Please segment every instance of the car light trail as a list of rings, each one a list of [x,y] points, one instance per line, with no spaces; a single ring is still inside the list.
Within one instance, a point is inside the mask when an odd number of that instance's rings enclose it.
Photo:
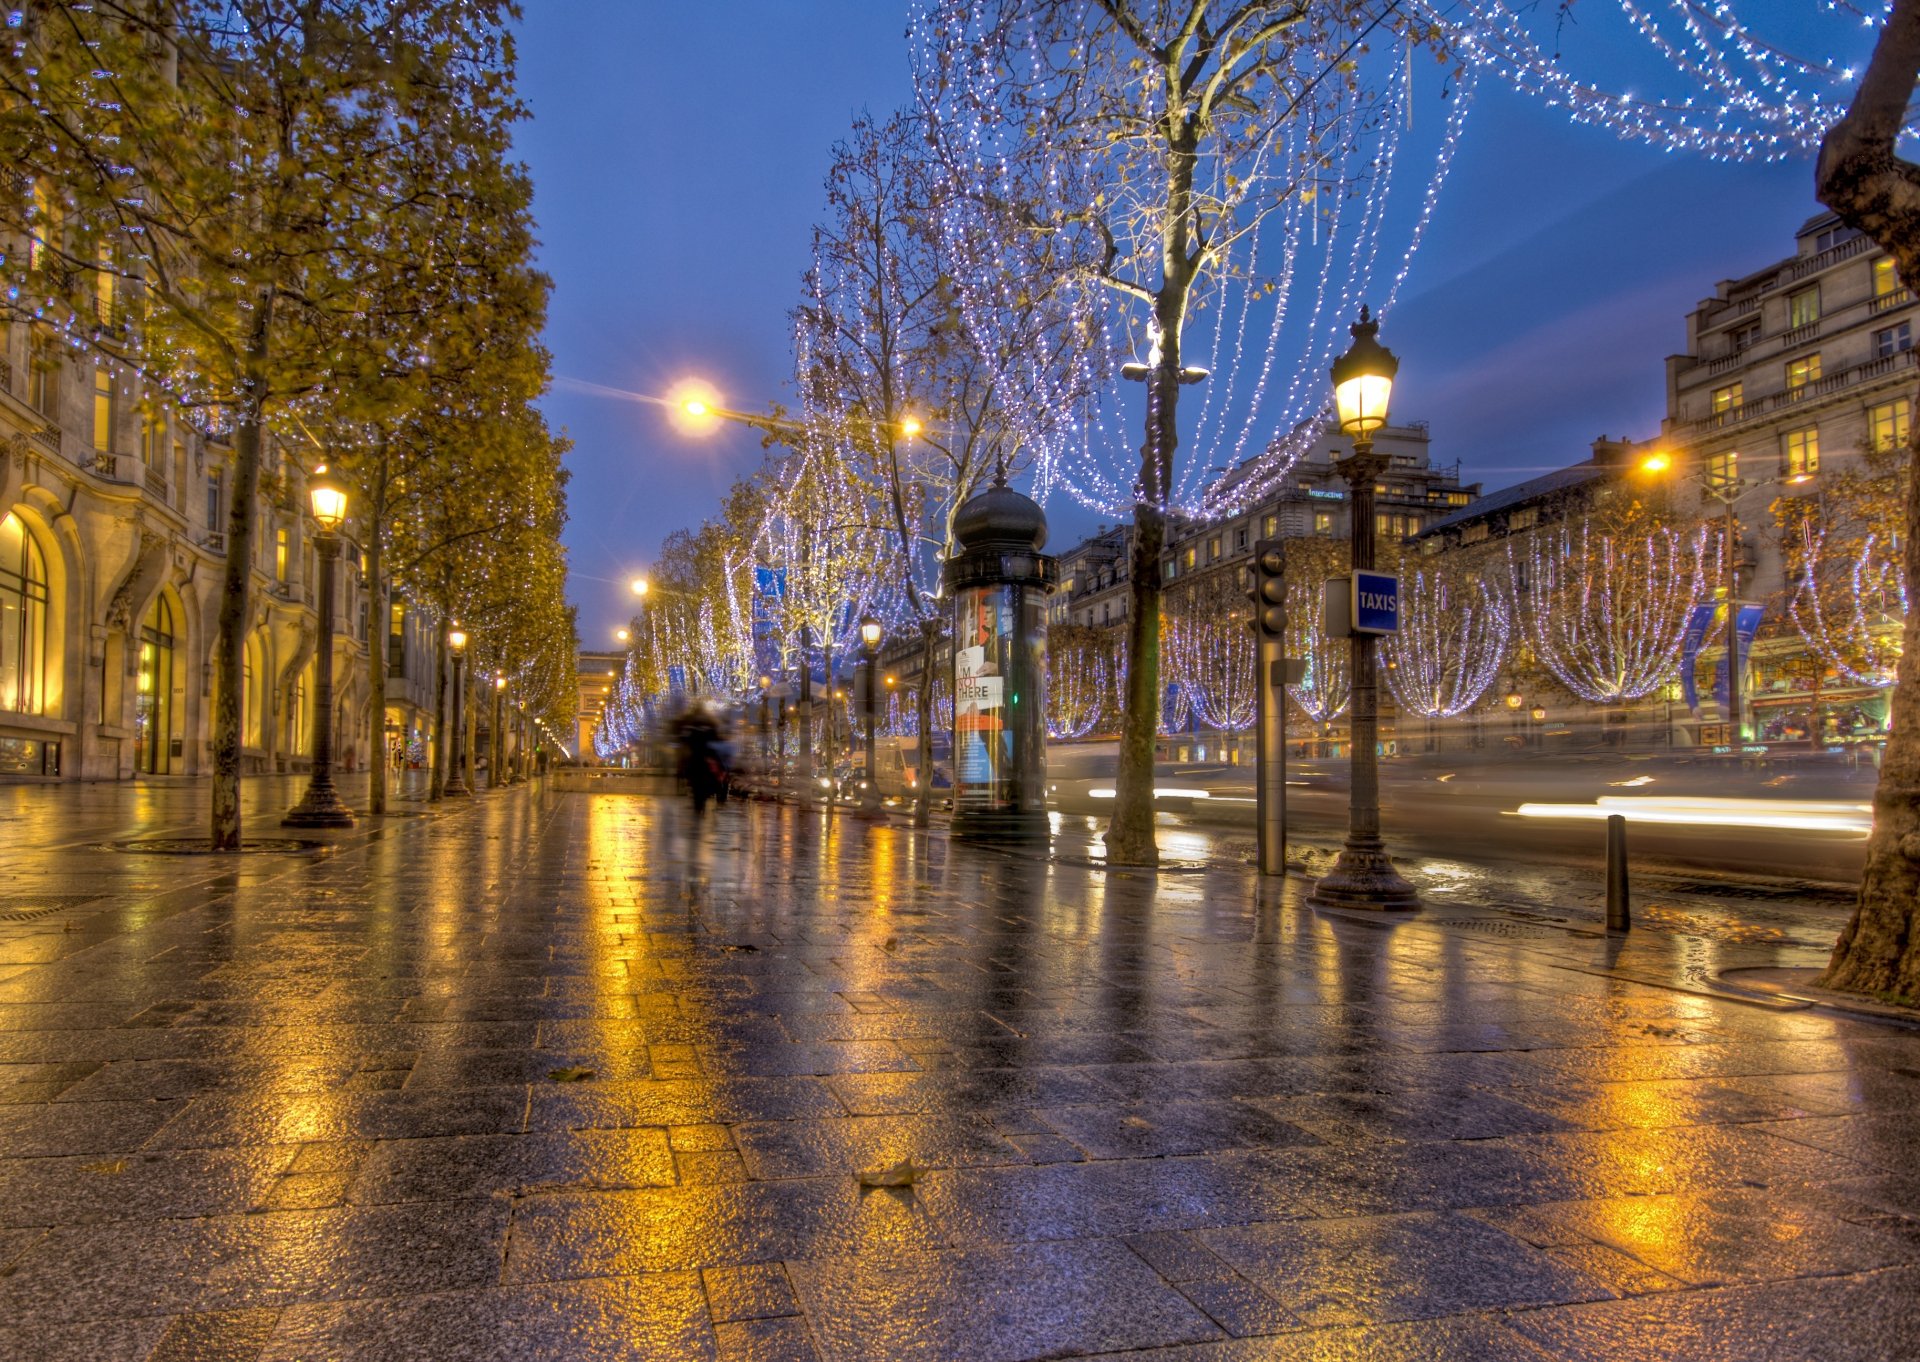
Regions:
[[[1632,822],[1690,826],[1796,830],[1866,834],[1873,828],[1872,805],[1835,802],[1697,797],[1612,797],[1601,797],[1591,804],[1522,803],[1515,812],[1519,817],[1599,820],[1619,813]]]

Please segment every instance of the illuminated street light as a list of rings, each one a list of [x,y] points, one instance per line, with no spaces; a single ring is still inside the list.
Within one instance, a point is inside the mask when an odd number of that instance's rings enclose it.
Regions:
[[[923,429],[922,423],[916,416],[908,415],[900,423],[902,434],[910,439],[919,435]]]
[[[453,708],[448,768],[450,773],[442,797],[462,797],[470,794],[463,772],[464,745],[462,704],[463,700],[462,667],[469,636],[456,624],[449,630],[447,641],[452,657],[452,688]]]
[[[860,621],[859,632],[863,647],[863,686],[861,692],[862,705],[865,711],[865,776],[860,803],[863,810],[877,810],[881,803],[877,780],[876,743],[875,721],[877,708],[877,689],[875,685],[878,649],[884,633],[884,626],[878,618],[870,614]]]
[[[308,786],[300,802],[282,819],[283,827],[352,827],[356,818],[339,797],[332,782],[333,710],[333,617],[335,601],[335,567],[340,551],[338,533],[347,518],[348,492],[330,477],[324,464],[316,469],[308,487],[311,510],[319,531],[315,540],[319,586],[317,605],[318,627],[315,662],[315,689],[314,748]]]
[[[1381,909],[1413,909],[1420,903],[1412,886],[1396,872],[1385,851],[1380,829],[1377,685],[1374,635],[1351,629],[1350,788],[1349,831],[1336,865],[1316,883],[1311,901],[1322,906]],[[1374,450],[1373,433],[1385,427],[1398,359],[1377,341],[1378,326],[1363,304],[1359,321],[1350,328],[1354,343],[1330,368],[1340,429],[1353,440],[1353,454],[1338,465],[1347,482],[1352,571],[1357,574],[1375,569],[1375,488],[1389,461]]]
[[[629,630],[622,628],[615,631],[616,640],[622,643],[627,643],[630,639],[630,635]]]
[[[630,589],[634,595],[644,597],[648,594],[650,587],[649,581],[643,577],[635,577],[630,583]]]

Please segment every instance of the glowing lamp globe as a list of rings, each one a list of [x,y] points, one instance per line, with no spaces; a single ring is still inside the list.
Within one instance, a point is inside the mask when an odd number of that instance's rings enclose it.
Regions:
[[[1518,692],[1511,692],[1504,697],[1505,705],[1512,710],[1519,710],[1524,703],[1524,696]]]
[[[876,617],[869,615],[862,619],[859,626],[861,639],[867,649],[877,649],[883,634],[883,625]]]
[[[329,475],[326,466],[322,465],[316,469],[308,487],[312,513],[322,532],[330,534],[336,532],[346,521],[348,496],[346,489]]]
[[[1360,321],[1349,327],[1354,341],[1347,352],[1334,362],[1331,370],[1340,429],[1349,436],[1365,436],[1385,425],[1393,383],[1398,367],[1397,358],[1377,341],[1378,325],[1363,304]]]
[[[468,640],[467,634],[456,626],[448,633],[448,645],[454,654],[459,655],[463,653]]]

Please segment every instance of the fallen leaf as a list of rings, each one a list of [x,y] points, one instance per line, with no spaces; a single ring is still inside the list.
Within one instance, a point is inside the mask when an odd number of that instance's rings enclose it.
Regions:
[[[123,1157],[118,1159],[106,1160],[82,1166],[82,1171],[98,1174],[111,1175],[123,1173],[126,1167],[126,1161]]]
[[[595,1071],[589,1068],[572,1066],[551,1070],[549,1074],[550,1079],[556,1082],[577,1082],[595,1078]]]
[[[912,1188],[926,1170],[915,1166],[910,1157],[891,1165],[862,1172],[858,1175],[859,1186],[869,1188]]]

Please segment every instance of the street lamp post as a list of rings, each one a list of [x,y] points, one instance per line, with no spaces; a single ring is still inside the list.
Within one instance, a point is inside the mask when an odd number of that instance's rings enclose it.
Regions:
[[[449,773],[443,797],[465,797],[471,793],[464,779],[462,766],[465,748],[463,734],[463,663],[468,637],[456,624],[449,632],[447,637],[449,650],[452,655],[452,682],[453,700],[449,755]]]
[[[501,728],[503,699],[508,679],[502,674],[496,674],[494,692],[492,720],[490,727],[489,762],[489,788],[499,788],[504,784],[501,771],[504,754],[504,742]]]
[[[875,712],[878,707],[877,682],[877,655],[883,632],[882,622],[871,614],[861,620],[859,628],[863,648],[864,688],[862,695],[865,723],[865,779],[860,803],[863,810],[878,810],[881,802],[877,780]]]
[[[314,750],[309,782],[302,800],[282,819],[283,827],[352,827],[356,817],[339,798],[332,781],[333,629],[335,564],[339,556],[338,532],[347,515],[347,492],[331,479],[322,465],[309,484],[310,503],[319,531],[316,540],[319,578],[317,655],[315,661],[315,697]]]
[[[1377,749],[1378,718],[1374,636],[1355,629],[1351,636],[1351,723],[1349,831],[1336,865],[1316,885],[1310,901],[1319,906],[1379,909],[1414,909],[1420,905],[1415,889],[1394,870],[1381,838]],[[1373,449],[1373,433],[1385,425],[1397,359],[1377,341],[1378,325],[1363,306],[1360,321],[1350,328],[1354,344],[1331,368],[1340,429],[1354,440],[1353,454],[1338,465],[1348,484],[1352,567],[1355,572],[1372,571],[1375,563],[1374,499],[1376,482],[1389,461]]]

